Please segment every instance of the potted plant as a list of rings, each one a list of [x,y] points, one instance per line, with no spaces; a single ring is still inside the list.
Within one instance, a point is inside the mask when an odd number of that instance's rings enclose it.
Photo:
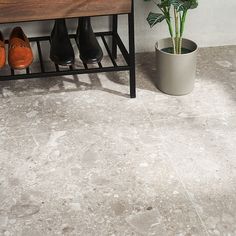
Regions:
[[[172,95],[184,95],[193,91],[196,71],[197,51],[198,48],[196,43],[188,39],[183,38],[183,36],[187,14],[190,9],[195,9],[198,5],[198,0],[160,0],[159,4],[153,1],[156,7],[160,9],[160,13],[150,12],[147,18],[148,23],[152,27],[161,22],[166,21],[169,31],[171,37],[159,40],[156,44],[156,55],[157,75],[156,84],[159,89],[165,93]],[[143,0],[146,1],[151,1],[153,0]]]

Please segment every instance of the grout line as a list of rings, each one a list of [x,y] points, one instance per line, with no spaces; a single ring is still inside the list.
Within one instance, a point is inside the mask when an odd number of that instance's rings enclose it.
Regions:
[[[197,209],[195,205],[194,201],[190,195],[189,191],[187,190],[186,186],[183,181],[181,176],[175,167],[174,163],[173,162],[169,156],[170,155],[166,155],[167,157],[168,162],[172,165],[171,166],[176,174],[177,177],[185,192],[185,195],[188,200],[189,200],[197,215],[204,229],[206,234],[208,235],[206,236],[210,236],[208,232],[207,228],[201,216],[201,215]]]
[[[169,156],[167,154],[167,158],[178,178],[180,182],[186,193],[186,196],[191,203],[196,212],[197,215],[207,235],[210,236],[208,232],[207,228],[201,216],[201,215],[197,209],[195,205],[195,203],[186,187],[186,186],[183,181],[181,176],[177,170],[176,169],[173,162]]]
[[[176,174],[177,177],[180,183],[184,189],[186,198],[189,200],[197,215],[204,229],[207,236],[210,236],[208,232],[207,228],[202,218],[195,205],[194,201],[190,195],[188,190],[187,190],[186,186],[183,181],[179,173],[176,169],[173,162],[169,156],[168,154],[167,156],[167,160],[171,165],[171,166]],[[155,125],[153,121],[149,112],[143,103],[143,100],[142,103],[144,107],[146,113],[147,111],[149,119],[152,124],[153,127],[155,127]],[[167,151],[166,153],[168,153]]]
[[[78,131],[82,129],[78,128],[75,128],[77,129],[71,128],[67,128],[65,129],[59,129],[53,130],[43,131],[35,133],[31,131],[27,134],[11,135],[15,132],[12,131],[8,132],[7,130],[5,136],[6,139],[17,138],[31,136],[37,135],[48,134],[52,132],[63,131]],[[148,110],[145,106],[141,100],[141,104],[144,109],[145,112],[148,120],[153,128],[155,127],[155,125]],[[11,128],[9,129],[16,127],[14,126],[4,126],[4,128]],[[165,118],[161,118],[157,120],[154,121],[158,121],[165,120]],[[234,118],[235,114],[233,114],[229,116]],[[213,115],[215,116],[210,117],[208,118],[213,118],[218,116]],[[22,126],[22,128],[28,127],[26,126]],[[187,116],[186,118],[188,118]],[[185,119],[184,117],[183,119]],[[1,128],[1,124],[0,126]],[[30,126],[31,128],[31,125]]]
[[[30,134],[30,135],[35,143],[38,148],[40,146],[35,137],[33,136],[35,135]],[[36,135],[37,135],[37,134],[36,133]]]
[[[153,122],[150,114],[148,110],[144,104],[143,101],[143,99],[141,99],[141,104],[144,109],[145,112],[150,123],[153,128],[155,127],[154,123]]]

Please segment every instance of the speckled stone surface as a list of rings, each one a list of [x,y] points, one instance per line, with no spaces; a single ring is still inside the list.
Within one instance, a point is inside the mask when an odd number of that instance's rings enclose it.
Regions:
[[[165,236],[217,236],[236,236],[236,230],[236,46],[208,48],[200,50],[196,85],[192,94],[182,97],[168,96],[158,91],[152,82],[155,77],[154,54],[149,53],[137,55],[137,76],[138,84],[137,99],[129,99],[127,94],[129,90],[126,73],[68,77],[0,83],[1,92],[0,109],[0,236],[51,236],[58,235],[91,236],[140,236],[144,235]]]

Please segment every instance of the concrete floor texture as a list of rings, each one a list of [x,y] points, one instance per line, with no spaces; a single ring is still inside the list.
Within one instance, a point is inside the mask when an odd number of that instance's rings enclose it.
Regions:
[[[129,89],[126,72],[91,75],[22,81],[1,82],[0,119],[0,236],[46,236],[63,235],[86,236],[139,236],[143,235],[166,236],[236,236],[236,46],[199,49],[198,66],[195,90],[187,96],[176,97],[165,95],[156,89],[152,82],[155,76],[154,53],[137,54],[137,99],[129,99],[128,94]]]

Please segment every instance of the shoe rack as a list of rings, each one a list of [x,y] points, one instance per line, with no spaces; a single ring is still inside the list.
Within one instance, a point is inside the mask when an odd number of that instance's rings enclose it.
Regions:
[[[60,0],[56,1],[46,0],[29,0],[17,1],[5,0],[3,4],[0,0],[0,23],[25,22],[47,20],[52,20],[62,18],[71,18],[87,16],[111,16],[112,20],[112,29],[105,32],[96,32],[96,36],[107,52],[110,61],[109,65],[103,64],[103,61],[92,66],[82,63],[82,66],[78,68],[72,65],[62,69],[56,64],[49,71],[45,65],[49,58],[44,58],[42,47],[46,41],[50,44],[50,36],[36,37],[29,38],[30,43],[36,45],[37,51],[37,56],[39,60],[40,71],[36,72],[30,69],[33,65],[19,73],[9,67],[8,69],[9,73],[0,74],[0,81],[27,79],[50,77],[71,75],[88,74],[110,72],[129,71],[130,91],[130,98],[136,98],[135,69],[135,51],[134,28],[134,13],[133,0],[126,0],[112,1],[112,5],[110,0]],[[127,49],[118,33],[119,16],[119,15],[128,14],[128,33],[129,49]],[[117,53],[119,50],[124,60],[124,64],[120,65],[117,61]],[[71,34],[70,36],[71,40],[75,40],[77,34]],[[112,46],[109,47],[108,42],[108,38],[111,38]]]

